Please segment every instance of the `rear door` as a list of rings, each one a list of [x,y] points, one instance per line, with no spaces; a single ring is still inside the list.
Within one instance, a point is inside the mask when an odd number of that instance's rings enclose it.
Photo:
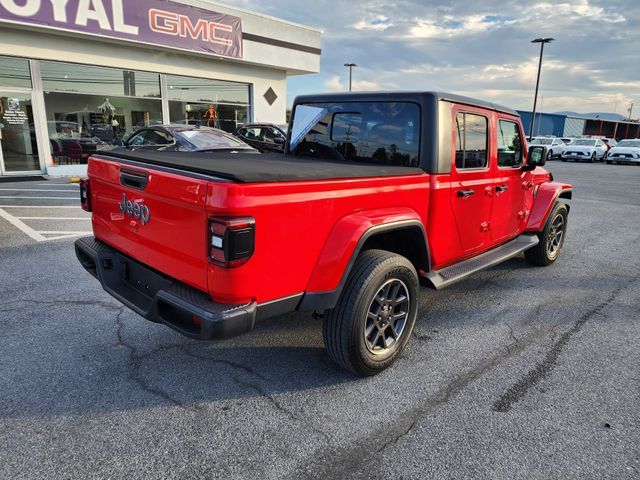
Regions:
[[[207,216],[205,208],[207,180],[138,166],[128,165],[109,160],[104,157],[95,156],[90,159],[88,169],[92,195],[92,223],[96,237],[142,263],[183,282],[202,290],[207,290],[206,268],[207,264]]]
[[[521,170],[525,159],[523,137],[519,122],[511,117],[498,114],[496,125],[495,145],[497,159],[495,168],[494,201],[491,219],[491,235],[493,243],[501,243],[518,235],[524,230],[528,213],[531,207],[532,193],[531,173]]]
[[[491,121],[489,115],[482,110],[469,107],[454,106],[453,111],[454,119],[455,155],[451,171],[451,201],[463,255],[468,255],[489,247],[491,242],[491,237],[489,231],[493,197],[492,196],[493,180],[489,162],[489,134]]]

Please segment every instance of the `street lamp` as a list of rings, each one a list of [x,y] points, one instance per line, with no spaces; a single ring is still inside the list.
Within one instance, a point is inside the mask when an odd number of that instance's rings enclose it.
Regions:
[[[344,66],[349,68],[349,92],[353,91],[352,90],[352,71],[353,67],[357,67],[358,65],[354,63],[345,63]]]
[[[534,99],[533,109],[531,119],[529,139],[533,137],[537,99],[539,86],[541,70],[542,60],[543,56],[544,44],[554,41],[554,38],[538,38],[531,41],[531,43],[540,43],[541,46],[540,51],[539,63],[538,68],[536,85]]]

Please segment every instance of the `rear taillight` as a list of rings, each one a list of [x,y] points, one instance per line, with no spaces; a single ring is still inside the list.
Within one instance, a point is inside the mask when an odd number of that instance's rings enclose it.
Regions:
[[[81,205],[82,209],[90,213],[92,210],[91,200],[90,183],[89,179],[81,179],[79,183],[80,191],[80,195]]]
[[[255,220],[251,217],[221,217],[209,219],[209,257],[210,261],[218,265],[229,268],[238,266],[247,262],[253,254],[255,243]]]

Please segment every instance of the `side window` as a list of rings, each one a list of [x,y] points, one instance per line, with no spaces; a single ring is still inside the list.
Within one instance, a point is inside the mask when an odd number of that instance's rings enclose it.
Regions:
[[[267,143],[271,143],[271,144],[275,143],[275,138],[278,136],[274,130],[274,129],[266,127],[262,127],[262,134],[263,140]]]
[[[243,136],[248,139],[253,140],[261,140],[261,129],[256,127],[251,127],[253,128],[248,128],[243,131]]]
[[[146,134],[145,141],[144,143],[147,145],[165,145],[173,143],[171,139],[166,133],[160,131],[154,130],[148,130]]]
[[[498,125],[498,167],[518,167],[522,164],[523,158],[523,151],[519,128],[517,123],[504,120],[499,120]]]
[[[137,133],[128,139],[127,144],[129,146],[139,146],[144,144],[145,142],[145,136],[147,132],[147,130],[143,130],[143,131]]]
[[[487,141],[488,120],[485,116],[467,113],[458,113],[456,116],[456,153],[455,160],[457,169],[478,169],[487,167]]]

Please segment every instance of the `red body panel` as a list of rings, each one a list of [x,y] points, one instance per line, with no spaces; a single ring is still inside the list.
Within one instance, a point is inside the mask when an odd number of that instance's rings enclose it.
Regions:
[[[429,175],[319,181],[248,184],[210,183],[207,204],[208,215],[252,216],[255,220],[255,252],[251,259],[241,267],[228,269],[209,264],[208,269],[209,292],[216,300],[236,303],[253,297],[259,303],[308,291],[321,291],[334,289],[341,279],[344,268],[358,239],[357,234],[366,230],[366,226],[390,220],[414,218],[424,222],[428,201]],[[365,225],[357,225],[357,231],[347,231],[346,226],[355,227],[355,219],[363,220]],[[325,247],[328,241],[337,247],[335,251]],[[330,270],[321,269],[321,265],[331,265]]]
[[[537,192],[528,222],[526,226],[526,231],[538,232],[543,229],[549,214],[561,192],[572,190],[572,186],[568,184],[557,182],[545,182],[537,185]]]
[[[138,168],[134,170],[149,171],[148,184],[144,191],[120,185],[120,167],[117,163],[90,158],[88,169],[91,185],[93,231],[96,237],[115,248],[145,264],[163,273],[201,290],[207,290],[206,268],[207,264],[206,249],[207,219],[205,208],[207,182],[183,176]],[[150,221],[144,225],[137,219],[122,212],[119,208],[123,193],[131,202],[148,205],[150,212]]]

